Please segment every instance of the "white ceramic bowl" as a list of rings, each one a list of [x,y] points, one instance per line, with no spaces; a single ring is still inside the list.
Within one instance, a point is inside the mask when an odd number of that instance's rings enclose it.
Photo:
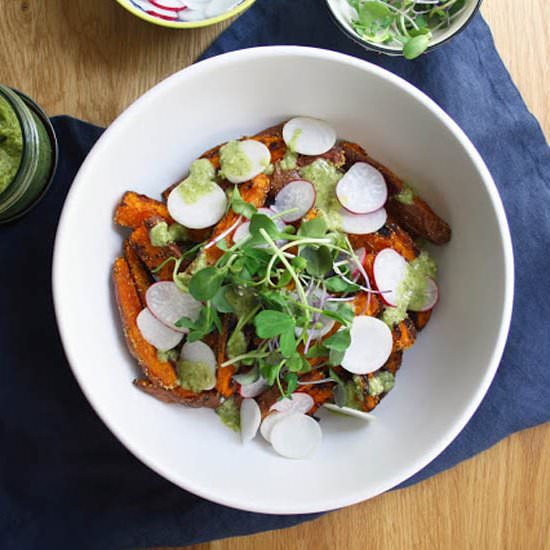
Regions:
[[[460,129],[438,106],[411,85],[374,65],[333,52],[295,47],[273,47],[239,51],[196,64],[160,83],[123,113],[103,135],[83,165],[67,198],[56,240],[53,283],[57,319],[69,362],[86,396],[104,422],[130,451],[155,471],[185,489],[222,504],[258,512],[289,514],[331,510],[367,499],[393,487],[433,460],[458,434],[478,406],[495,374],[505,343],[511,314],[513,287],[513,264],[511,243],[505,215],[493,181],[480,156]],[[258,130],[296,114],[325,118],[338,130],[339,135],[363,144],[374,157],[387,164],[414,186],[453,227],[452,243],[435,251],[441,274],[441,299],[432,321],[412,350],[407,352],[394,389],[375,412],[378,420],[367,426],[358,421],[333,415],[323,421],[324,442],[312,460],[304,461],[283,460],[259,439],[244,447],[238,436],[224,427],[212,411],[187,409],[158,402],[131,386],[138,370],[123,341],[110,280],[111,264],[122,248],[121,232],[112,225],[113,209],[123,193],[130,189],[156,196],[169,184],[182,177],[193,159],[218,142]]]

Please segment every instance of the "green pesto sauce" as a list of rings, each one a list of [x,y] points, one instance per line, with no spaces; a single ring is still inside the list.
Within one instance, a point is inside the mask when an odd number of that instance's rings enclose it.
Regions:
[[[170,226],[165,222],[158,222],[150,231],[150,240],[152,245],[156,247],[163,247],[176,242],[179,242],[188,240],[188,232],[183,226],[177,223],[171,224]]]
[[[395,378],[393,374],[388,371],[381,371],[374,376],[368,379],[368,391],[371,396],[377,396],[383,393],[388,393],[393,387],[395,382]]]
[[[240,355],[244,354],[247,350],[248,345],[244,333],[240,330],[233,332],[228,340],[227,345],[227,356],[231,359]]]
[[[416,310],[420,309],[425,301],[427,288],[427,278],[436,278],[437,272],[437,267],[435,262],[427,252],[423,251],[418,257],[407,264],[407,271],[397,290],[397,303],[396,307],[389,307],[385,309],[382,316],[382,320],[391,326],[400,322],[406,318],[407,314],[407,310]]]
[[[16,114],[6,100],[0,96],[0,193],[6,190],[9,185],[13,180],[20,166],[23,153],[23,139],[22,130]]]
[[[215,382],[215,377],[208,365],[201,362],[194,362],[181,360],[177,362],[177,371],[180,384],[182,388],[198,393],[211,387]]]
[[[288,149],[292,152],[296,152],[296,148],[297,142],[302,133],[302,129],[296,129],[288,145]]]
[[[322,212],[326,220],[329,229],[336,230],[341,230],[341,218],[340,214],[341,206],[337,198],[335,189],[337,184],[344,175],[331,163],[323,159],[318,159],[300,170],[300,176],[311,182],[316,187],[317,196],[315,206]]]
[[[274,170],[274,165],[271,163],[269,163],[265,169],[263,173],[269,176],[270,176],[273,174]]]
[[[364,397],[360,386],[358,377],[354,376],[352,380],[346,382],[344,386],[346,396],[344,406],[351,408],[358,410],[363,410],[363,405]]]
[[[191,166],[189,175],[177,188],[186,204],[192,204],[197,202],[200,198],[213,190],[216,184],[215,179],[215,170],[211,162],[207,159],[197,159]]]
[[[239,141],[231,141],[220,148],[220,175],[225,178],[241,178],[247,175],[252,169],[252,164],[249,158],[244,151]]]
[[[414,201],[414,193],[413,189],[409,186],[405,185],[399,193],[394,196],[395,199],[403,204],[408,205],[412,205]]]
[[[166,351],[158,350],[157,352],[157,356],[160,361],[165,362],[169,361],[172,362],[176,362],[178,358],[179,354],[178,354],[177,350],[173,349],[171,350]]]
[[[296,168],[298,155],[289,149],[288,148],[283,157],[279,162],[279,165],[282,170],[292,170]]]
[[[224,424],[231,429],[236,432],[240,432],[240,410],[232,397],[220,405],[216,410],[216,412]]]

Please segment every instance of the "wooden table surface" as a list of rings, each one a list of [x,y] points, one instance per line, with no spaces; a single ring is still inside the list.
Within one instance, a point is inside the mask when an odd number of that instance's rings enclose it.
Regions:
[[[451,470],[411,488],[391,493],[334,513],[300,527],[246,538],[220,541],[195,547],[196,550],[252,550],[308,548],[345,550],[430,548],[537,549],[550,548],[550,424],[514,435],[491,449]],[[19,88],[33,97],[51,114],[71,114],[101,125],[108,124],[132,101],[164,77],[190,64],[226,25],[201,31],[181,32],[162,29],[140,21],[126,13],[111,0],[0,0],[0,82]],[[498,48],[531,109],[539,119],[546,133],[550,136],[550,66],[547,55],[550,50],[550,3],[546,0],[485,0],[483,11],[494,32]]]

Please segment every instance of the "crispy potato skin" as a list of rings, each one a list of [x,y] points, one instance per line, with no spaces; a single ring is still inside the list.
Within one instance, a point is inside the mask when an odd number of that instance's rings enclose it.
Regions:
[[[354,249],[364,247],[367,251],[375,254],[386,248],[392,248],[401,254],[408,261],[415,259],[418,255],[419,251],[411,236],[396,223],[389,219],[385,226],[378,231],[374,233],[363,235],[349,235],[350,241]]]
[[[409,315],[415,326],[418,332],[422,331],[428,323],[431,317],[433,310],[429,310],[424,312],[410,312]]]
[[[417,332],[414,324],[410,318],[407,318],[394,327],[392,331],[393,341],[393,352],[397,352],[408,349],[413,346],[416,340]]]
[[[258,208],[262,207],[265,203],[270,186],[270,181],[268,176],[264,174],[260,174],[248,182],[238,186],[242,199]],[[209,239],[214,240],[224,232],[231,228],[240,217],[231,210],[226,215],[216,226]],[[225,253],[216,246],[211,246],[206,252],[207,263],[212,264]]]
[[[143,307],[131,275],[130,269],[126,260],[121,257],[116,259],[113,268],[113,279],[116,299],[124,333],[130,353],[136,358],[147,378],[156,385],[164,389],[172,389],[178,386],[177,376],[171,363],[158,360],[157,350],[144,339],[137,325],[136,319]]]
[[[389,191],[390,197],[386,207],[388,211],[404,229],[416,236],[422,237],[437,245],[447,244],[451,237],[451,231],[449,225],[433,211],[427,203],[416,194],[411,205],[404,204],[395,199],[395,195],[402,191],[405,186],[403,181],[391,170],[368,155],[365,150],[356,144],[343,141],[340,145],[344,152],[346,159],[345,169],[349,169],[355,162],[367,162],[376,168],[384,175]]]
[[[173,223],[165,204],[143,195],[128,190],[123,196],[115,211],[114,222],[124,227],[135,229],[139,227],[149,218],[155,216],[159,216],[169,222],[167,223]]]
[[[193,408],[216,408],[220,403],[219,395],[214,391],[205,392],[198,394],[191,392],[180,387],[175,388],[170,390],[157,386],[147,379],[136,379],[133,384],[139,389],[157,399],[166,403],[171,403],[178,404]]]
[[[133,248],[127,239],[124,243],[124,257],[127,263],[138,294],[142,305],[144,308],[146,303],[145,298],[146,292],[150,285],[152,284],[153,280],[150,274]]]

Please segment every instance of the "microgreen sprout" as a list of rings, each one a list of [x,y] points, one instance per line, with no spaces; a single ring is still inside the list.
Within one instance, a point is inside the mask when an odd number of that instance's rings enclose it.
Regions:
[[[368,42],[375,44],[381,44],[401,48],[406,59],[414,59],[424,53],[429,46],[435,31],[449,28],[458,15],[462,13],[466,6],[467,0],[348,0],[349,5],[355,10],[356,16],[352,19],[351,24],[359,36]]]

